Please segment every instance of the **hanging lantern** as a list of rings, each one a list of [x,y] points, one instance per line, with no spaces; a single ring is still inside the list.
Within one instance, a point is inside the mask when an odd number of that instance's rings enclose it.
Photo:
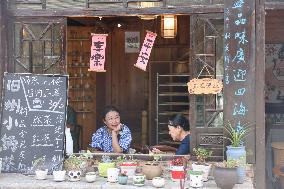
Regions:
[[[177,16],[175,15],[163,15],[161,18],[161,36],[164,38],[175,38],[177,33]]]

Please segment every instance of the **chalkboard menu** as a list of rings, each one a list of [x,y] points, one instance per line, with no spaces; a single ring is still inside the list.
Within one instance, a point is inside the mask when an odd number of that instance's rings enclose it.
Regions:
[[[42,157],[45,161],[45,167],[50,170],[62,161],[64,153],[64,133],[66,117],[67,89],[67,76],[57,75],[38,75],[26,74],[4,73],[3,91],[1,124],[0,155],[2,159],[2,172],[17,172],[27,174],[32,172],[32,161]]]

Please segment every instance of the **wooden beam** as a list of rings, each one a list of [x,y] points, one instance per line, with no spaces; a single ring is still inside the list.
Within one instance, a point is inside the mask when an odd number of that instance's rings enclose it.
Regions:
[[[223,5],[209,5],[207,6],[202,6],[180,7],[174,7],[168,8],[158,7],[152,8],[136,9],[132,8],[104,9],[71,9],[49,10],[39,10],[21,9],[9,10],[9,14],[12,16],[38,16],[36,17],[45,16],[70,16],[74,17],[87,16],[133,16],[149,14],[149,15],[172,14],[185,14],[210,13],[223,13]]]
[[[265,154],[266,156],[265,149],[265,101],[264,103],[265,96],[264,92],[265,84],[265,15],[264,0],[260,0],[256,2],[256,21],[255,19],[256,25],[256,57],[255,62],[256,66],[255,73],[256,76],[255,81],[255,96],[255,103],[256,125],[255,135],[256,145],[256,155],[255,179],[255,188],[260,189],[266,189],[266,172],[265,165],[266,159]]]

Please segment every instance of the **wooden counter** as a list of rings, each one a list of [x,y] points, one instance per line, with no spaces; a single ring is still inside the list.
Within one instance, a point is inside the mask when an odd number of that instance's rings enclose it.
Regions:
[[[32,176],[27,176],[19,174],[9,173],[0,173],[0,188],[3,189],[143,189],[155,189],[152,185],[151,181],[147,180],[145,186],[141,187],[134,186],[130,178],[127,185],[121,185],[117,183],[107,183],[106,178],[98,177],[97,176],[97,180],[93,183],[87,183],[83,177],[81,181],[75,182],[66,181],[60,182],[56,182],[52,180],[52,176],[50,174],[46,180],[37,180]],[[243,184],[235,185],[234,189],[254,189],[250,178],[247,178]],[[216,189],[217,187],[212,177],[208,182],[204,182],[204,187],[201,189]],[[165,188],[168,189],[179,189],[179,182],[174,182],[167,180]],[[192,189],[189,187],[189,183],[185,183],[185,188]]]

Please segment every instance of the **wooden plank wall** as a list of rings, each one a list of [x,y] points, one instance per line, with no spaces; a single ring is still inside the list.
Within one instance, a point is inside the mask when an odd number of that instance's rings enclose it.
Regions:
[[[283,33],[284,29],[284,10],[268,10],[266,11],[265,22],[265,42],[268,43],[283,43],[284,41],[284,37]]]

